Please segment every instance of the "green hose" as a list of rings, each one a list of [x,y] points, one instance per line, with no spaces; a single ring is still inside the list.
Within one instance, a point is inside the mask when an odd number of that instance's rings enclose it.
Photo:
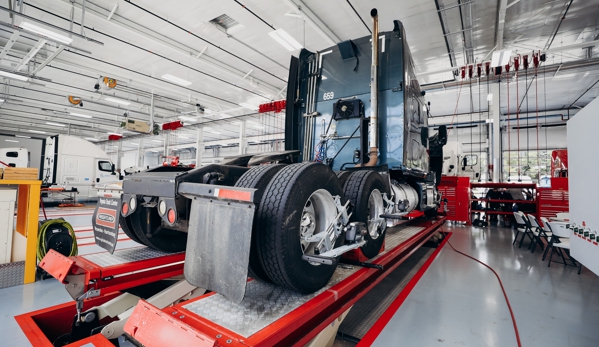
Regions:
[[[78,254],[78,250],[76,237],[74,231],[72,227],[69,223],[64,220],[60,219],[46,220],[41,226],[38,236],[37,258],[40,262],[44,257],[48,250],[46,249],[45,238],[46,232],[51,225],[59,224],[66,228],[72,238],[71,251],[69,256],[75,256]]]

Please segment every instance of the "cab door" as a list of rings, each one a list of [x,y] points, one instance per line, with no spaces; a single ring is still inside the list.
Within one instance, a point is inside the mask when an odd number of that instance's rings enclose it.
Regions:
[[[119,180],[119,175],[115,172],[113,172],[113,165],[111,161],[104,159],[96,159],[95,172],[95,185],[102,184],[113,182]]]

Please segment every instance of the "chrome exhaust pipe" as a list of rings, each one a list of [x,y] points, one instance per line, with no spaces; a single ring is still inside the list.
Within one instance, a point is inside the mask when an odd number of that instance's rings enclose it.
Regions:
[[[370,86],[371,88],[371,110],[369,126],[370,126],[370,138],[369,142],[370,152],[369,151],[370,158],[368,162],[363,165],[366,166],[375,166],[378,161],[379,138],[378,117],[378,95],[379,85],[378,81],[379,59],[379,37],[378,12],[376,8],[371,9],[371,16],[373,24],[372,37],[371,39],[372,43],[372,53],[371,76]]]

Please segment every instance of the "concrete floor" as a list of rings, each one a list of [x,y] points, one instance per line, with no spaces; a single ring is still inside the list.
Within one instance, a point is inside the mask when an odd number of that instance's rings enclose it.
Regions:
[[[527,240],[520,249],[512,245],[513,231],[506,228],[479,228],[445,225],[444,230],[454,232],[449,241],[456,249],[479,259],[494,268],[501,277],[515,315],[522,346],[599,346],[599,277],[583,267],[581,275],[577,275],[577,269],[554,263],[548,268],[539,250],[535,253],[526,250]],[[455,252],[446,245],[372,346],[517,346],[514,330],[507,306],[497,279],[490,270],[476,262]]]
[[[455,248],[480,259],[493,267],[500,275],[506,288],[518,325],[523,346],[599,346],[599,278],[584,267],[580,276],[574,267],[565,267],[555,262],[549,269],[546,261],[542,263],[540,250],[533,254],[526,250],[526,240],[522,249],[511,245],[513,233],[510,229],[490,227],[484,229],[460,226],[445,225],[444,230],[453,232],[450,241]],[[374,346],[516,346],[512,323],[499,284],[491,271],[479,264],[455,252],[446,246],[436,259],[375,342]],[[0,334],[3,346],[31,346],[12,316],[72,300],[62,285],[53,279],[26,285],[0,289]],[[88,211],[62,213],[75,229],[86,230],[89,226],[92,213]],[[97,246],[90,245],[80,247],[81,254],[101,251]],[[78,232],[79,244],[89,243],[87,231]],[[137,246],[134,241],[120,241],[118,248]]]

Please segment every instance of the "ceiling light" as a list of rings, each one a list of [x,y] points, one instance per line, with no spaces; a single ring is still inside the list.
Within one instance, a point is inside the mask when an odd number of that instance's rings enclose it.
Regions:
[[[78,113],[75,113],[71,112],[70,115],[79,117],[84,118],[92,118],[92,116],[91,115],[87,115]]]
[[[4,76],[5,77],[23,81],[27,81],[29,80],[28,77],[21,75],[16,74],[4,71],[0,71],[0,76]]]
[[[130,105],[130,102],[123,100],[115,98],[109,97],[105,97],[105,100],[111,102],[124,105]]]
[[[15,137],[26,138],[30,139],[31,137],[30,136],[16,135],[15,136]]]
[[[178,136],[179,139],[190,139],[188,137],[184,136]]]
[[[285,31],[282,29],[277,29],[277,30],[270,32],[269,35],[270,36],[289,51],[293,51],[302,48],[302,45],[298,42]]]
[[[192,84],[192,82],[185,80],[169,74],[166,74],[162,76],[162,78],[168,81],[188,87],[186,86],[188,86]]]
[[[9,142],[13,142],[17,143],[20,141],[14,140],[8,140],[8,139],[4,141]]]
[[[6,101],[4,99],[0,99],[0,103],[2,103]],[[586,75],[585,74],[585,76],[586,76]]]
[[[246,108],[256,111],[258,110],[258,107],[252,105],[247,103],[240,103],[239,105],[245,108]]]
[[[284,16],[299,18],[301,18],[301,15],[299,14],[288,12],[289,13],[285,13]]]
[[[30,132],[35,133],[44,134],[47,132],[35,130],[27,130]]]
[[[68,45],[69,43],[70,45],[73,40],[73,39],[63,35],[54,32],[43,28],[33,24],[27,22],[23,22],[22,24],[21,22],[21,27],[25,29],[39,34]]]
[[[139,146],[139,143],[130,143],[130,144],[135,146]]]
[[[85,137],[87,138],[83,138],[87,140],[96,142],[99,141],[98,139],[89,137]]]
[[[163,141],[159,140],[151,140],[152,142],[156,142],[160,143]]]
[[[501,51],[494,51],[493,54],[492,58],[491,67],[502,67],[508,64],[511,56],[511,50],[503,50]]]
[[[66,126],[63,124],[56,123],[50,122],[46,122],[47,125],[49,125],[62,127]]]

